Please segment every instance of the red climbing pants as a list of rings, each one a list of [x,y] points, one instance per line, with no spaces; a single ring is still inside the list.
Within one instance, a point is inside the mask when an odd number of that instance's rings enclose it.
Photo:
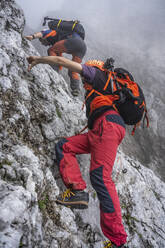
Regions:
[[[118,147],[125,135],[125,126],[123,120],[117,112],[112,110],[106,112],[95,121],[93,128],[86,133],[60,140],[56,145],[56,152],[59,168],[63,181],[67,188],[82,190],[86,188],[86,184],[82,177],[78,163],[76,158],[76,154],[91,154],[90,175],[91,184],[96,191],[100,204],[100,219],[102,231],[106,237],[117,245],[120,245],[126,243],[127,234],[126,233],[123,226],[119,199],[116,191],[114,182],[112,180],[111,175]]]

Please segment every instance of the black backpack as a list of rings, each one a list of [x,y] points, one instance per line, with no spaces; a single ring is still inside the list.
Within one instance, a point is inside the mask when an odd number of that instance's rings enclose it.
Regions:
[[[45,26],[47,21],[48,21],[48,27],[53,30],[54,29],[62,32],[68,35],[73,34],[71,33],[76,32],[84,41],[85,36],[85,32],[84,28],[80,22],[81,21],[75,20],[77,21],[71,20],[73,21],[68,21],[60,19],[57,19],[46,17],[45,16],[43,26]]]
[[[149,123],[145,99],[143,92],[139,85],[135,82],[133,77],[130,72],[122,68],[114,68],[114,60],[111,58],[104,63],[103,61],[93,60],[88,61],[85,63],[86,65],[96,67],[103,71],[104,71],[110,75],[110,78],[109,76],[104,88],[101,92],[97,90],[96,94],[103,98],[110,98],[110,104],[117,110],[124,120],[125,124],[130,125],[135,125],[132,134],[134,134],[136,127],[140,122],[143,118],[143,122],[146,118],[147,122],[147,126],[149,126]],[[95,89],[90,86],[90,91],[85,99],[87,100],[89,95],[91,97],[91,92],[95,93]],[[106,93],[109,84],[113,93],[109,94]],[[84,83],[84,89],[88,89],[88,83]],[[99,97],[97,103],[95,100],[95,105],[99,106],[100,102]],[[113,91],[114,87],[116,89]]]

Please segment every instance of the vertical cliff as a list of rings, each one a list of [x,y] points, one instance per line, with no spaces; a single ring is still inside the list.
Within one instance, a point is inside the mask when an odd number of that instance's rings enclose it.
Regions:
[[[88,155],[78,156],[82,172],[88,183],[88,189],[90,196],[89,209],[84,211],[74,210],[57,205],[55,201],[57,196],[64,188],[60,178],[56,161],[54,146],[60,137],[73,135],[86,125],[85,113],[81,109],[82,104],[81,100],[73,98],[70,92],[66,81],[48,65],[38,65],[28,74],[26,57],[30,55],[37,55],[38,53],[31,43],[22,37],[25,22],[23,13],[13,0],[0,0],[0,30],[1,34],[0,41],[0,247],[5,248],[27,247],[60,248],[66,247],[71,248],[102,248],[104,238],[99,227],[99,208],[96,194],[91,187],[88,174],[90,159]],[[140,162],[133,160],[119,150],[114,169],[113,176],[120,198],[124,222],[128,235],[128,243],[130,247],[141,248],[149,247],[160,248],[165,247],[165,208],[165,184],[157,178],[151,170],[145,168]]]

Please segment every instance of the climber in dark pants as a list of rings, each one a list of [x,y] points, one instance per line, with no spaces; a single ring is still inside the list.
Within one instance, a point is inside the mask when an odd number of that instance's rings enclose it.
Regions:
[[[78,63],[81,63],[83,58],[85,55],[87,49],[84,41],[80,36],[78,33],[74,32],[73,33],[68,35],[66,32],[60,31],[52,30],[48,29],[50,30],[45,30],[26,37],[28,40],[32,40],[38,37],[40,41],[43,45],[51,47],[48,50],[48,55],[51,56],[62,56],[63,53],[70,54],[72,55],[72,61],[74,61]],[[80,79],[79,74],[73,71],[69,70],[68,69],[68,74],[70,78],[70,86],[72,91],[71,91],[74,96],[78,96],[80,88],[79,83]],[[61,65],[60,67],[59,65],[58,70],[62,69]]]

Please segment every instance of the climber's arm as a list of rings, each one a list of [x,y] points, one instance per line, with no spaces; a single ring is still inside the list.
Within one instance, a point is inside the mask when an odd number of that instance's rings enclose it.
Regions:
[[[23,37],[31,41],[32,40],[38,38],[42,38],[43,36],[42,32],[39,32],[35,33],[32,35],[30,35]]]
[[[63,57],[57,56],[31,56],[27,58],[29,64],[28,69],[29,72],[32,68],[34,66],[38,64],[50,64],[50,65],[54,64],[60,66],[62,66],[69,69],[70,70],[78,73],[81,74],[82,70],[82,65],[78,63]]]

